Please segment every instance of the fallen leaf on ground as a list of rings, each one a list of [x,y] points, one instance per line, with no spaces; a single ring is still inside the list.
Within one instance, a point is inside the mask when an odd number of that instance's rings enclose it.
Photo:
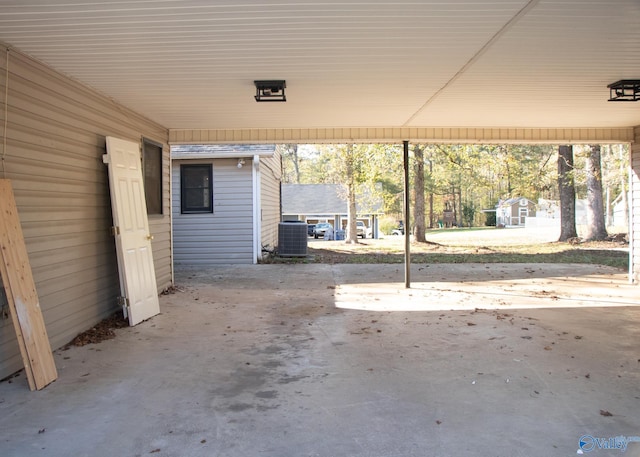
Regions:
[[[610,417],[614,415],[608,411],[604,410],[600,410],[600,415],[607,417]]]
[[[76,336],[66,347],[73,346],[83,346],[89,344],[96,344],[115,337],[114,329],[118,329],[129,326],[128,321],[124,319],[121,312],[119,312],[105,319],[90,329]]]

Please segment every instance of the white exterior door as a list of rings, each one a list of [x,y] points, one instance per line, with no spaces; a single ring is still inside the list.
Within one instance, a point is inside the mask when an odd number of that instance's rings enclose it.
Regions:
[[[151,245],[151,236],[149,230],[141,166],[140,146],[136,143],[107,136],[107,153],[103,157],[103,161],[108,165],[111,200],[122,297],[125,299],[124,310],[132,326],[159,313],[159,301]]]

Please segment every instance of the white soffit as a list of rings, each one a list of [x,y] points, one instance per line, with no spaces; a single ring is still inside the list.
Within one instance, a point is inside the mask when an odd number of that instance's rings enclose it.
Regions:
[[[640,125],[640,103],[608,103],[607,84],[620,79],[640,79],[640,2],[636,0],[443,0],[401,1],[243,0],[146,0],[109,2],[102,0],[23,0],[9,4],[0,0],[0,40],[26,53],[171,129],[313,128],[366,126],[371,127],[625,127]],[[257,79],[286,79],[287,103],[255,103],[253,81]]]
[[[638,103],[608,102],[608,84],[621,79],[640,79],[640,2],[556,1],[541,1],[504,34],[487,52],[411,121],[414,125],[451,124],[468,125],[477,119],[478,112],[487,114],[495,124],[517,127],[577,127],[592,126],[609,127],[638,125],[640,107]]]

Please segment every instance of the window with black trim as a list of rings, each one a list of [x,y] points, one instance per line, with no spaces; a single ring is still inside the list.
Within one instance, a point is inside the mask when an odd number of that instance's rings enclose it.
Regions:
[[[147,205],[147,214],[152,215],[159,215],[163,214],[162,195],[162,145],[143,138],[143,154],[142,154],[146,207]]]
[[[212,164],[183,164],[180,166],[181,186],[181,213],[213,213]]]

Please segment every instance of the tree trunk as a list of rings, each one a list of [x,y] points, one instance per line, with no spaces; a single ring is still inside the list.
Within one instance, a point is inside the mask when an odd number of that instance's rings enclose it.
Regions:
[[[624,212],[623,224],[625,228],[629,228],[629,207],[628,194],[627,187],[629,178],[627,169],[624,165],[625,162],[622,159],[620,162],[620,186],[622,194],[622,204]],[[624,149],[620,148],[622,152],[620,153],[624,154]]]
[[[283,182],[300,184],[300,168],[298,152],[298,144],[283,144],[281,147],[283,174]],[[292,173],[288,165],[289,161],[293,167],[293,171]]]
[[[358,242],[357,234],[356,215],[356,209],[355,188],[352,192],[351,187],[353,186],[348,186],[350,187],[348,200],[348,222],[346,242],[350,244],[357,244]]]
[[[424,151],[424,145],[415,145],[414,148],[415,172],[414,183],[415,203],[414,214],[414,238],[416,242],[426,242],[425,233],[425,198]]]
[[[561,229],[559,241],[566,241],[577,236],[575,220],[575,191],[574,174],[573,147],[570,145],[560,145],[558,152],[558,182],[560,199],[561,221]]]
[[[456,220],[456,226],[459,227],[463,227],[463,216],[462,195],[462,189],[460,186],[458,189],[458,210]]]
[[[300,173],[299,164],[298,149],[298,145],[296,144],[292,144],[288,146],[291,148],[293,162],[294,166],[296,183],[300,185]]]
[[[429,228],[432,229],[434,228],[434,196],[433,192],[430,192],[429,197]]]
[[[611,194],[611,190],[608,185],[603,189],[604,207],[605,226],[607,227],[612,225],[613,221],[612,215]]]
[[[456,200],[457,202],[457,196],[456,189],[454,185],[452,185],[451,188],[451,195],[453,196],[452,207],[453,215],[452,226],[456,226],[457,224],[457,205]]]
[[[513,194],[513,190],[511,180],[511,172],[508,157],[506,161],[507,181],[507,189],[508,195],[509,197],[513,197],[512,192]]]
[[[592,241],[595,240],[602,241],[608,236],[605,223],[603,197],[602,182],[601,157],[601,149],[600,145],[591,145],[589,149],[589,153],[586,159],[585,165],[587,192],[587,227],[586,240]]]
[[[356,182],[355,178],[353,145],[347,145],[346,158],[346,176],[348,208],[348,215],[347,230],[345,242],[349,244],[358,244],[356,219],[357,215],[356,202]]]

